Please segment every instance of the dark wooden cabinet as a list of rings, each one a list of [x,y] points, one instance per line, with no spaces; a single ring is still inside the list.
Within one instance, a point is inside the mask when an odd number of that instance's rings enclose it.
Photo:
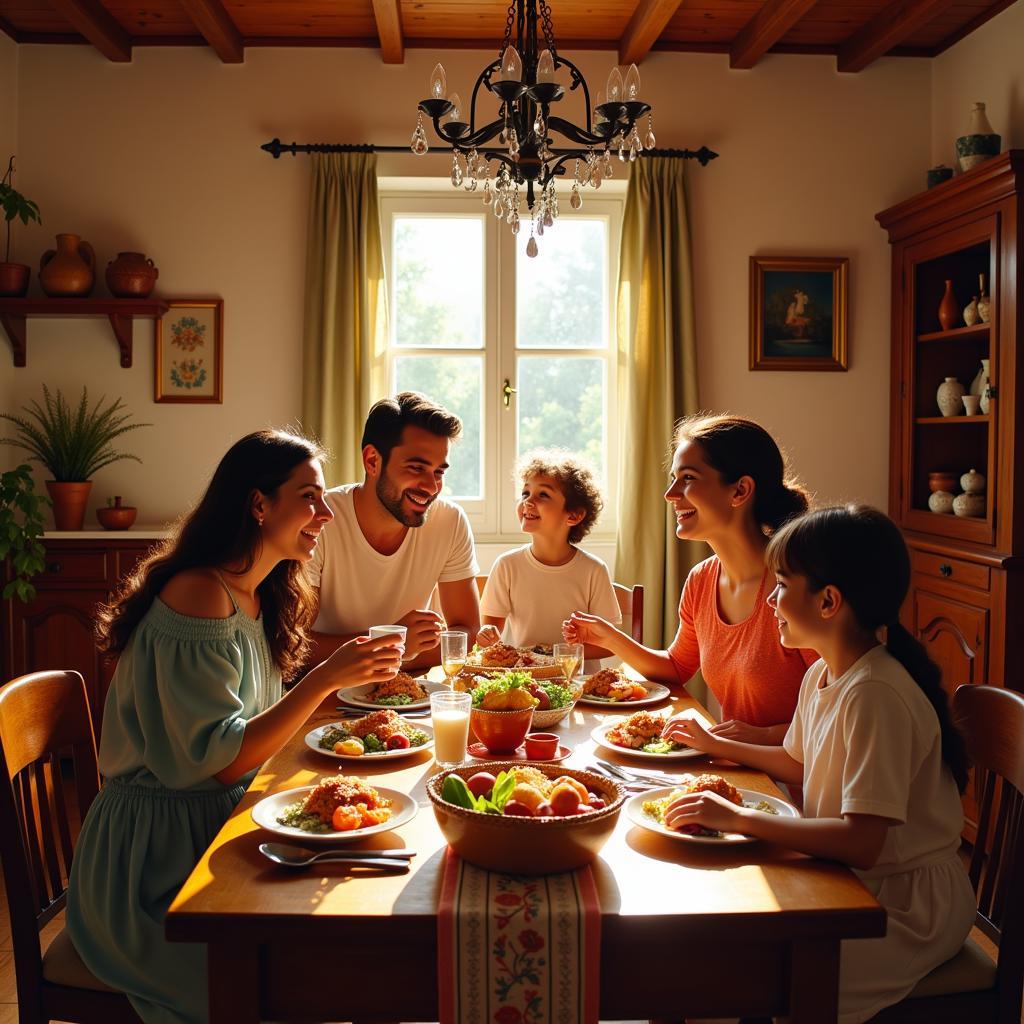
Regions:
[[[1024,691],[1024,492],[1024,371],[1018,346],[1024,335],[1022,242],[1024,238],[1024,150],[1014,150],[877,215],[892,244],[891,417],[889,511],[904,531],[912,556],[912,583],[902,618],[942,668],[944,685],[950,692],[964,683],[1005,686]],[[943,471],[959,477],[972,468],[986,477],[984,514],[964,517],[930,510],[929,473]],[[979,377],[983,359],[988,362],[988,406],[977,414],[941,415],[936,391],[946,378],[955,377],[967,390]],[[989,322],[966,324],[961,312],[979,292],[982,274],[990,297]],[[937,314],[948,285],[957,299],[956,321],[944,329]],[[975,794],[964,797],[969,837],[977,820]]]
[[[104,699],[113,669],[96,650],[93,635],[95,607],[100,601],[106,600],[117,583],[154,543],[154,539],[46,539],[46,569],[32,580],[37,590],[36,598],[26,604],[14,599],[4,601],[1,642],[3,681],[29,672],[47,669],[74,669],[83,674],[98,739]]]

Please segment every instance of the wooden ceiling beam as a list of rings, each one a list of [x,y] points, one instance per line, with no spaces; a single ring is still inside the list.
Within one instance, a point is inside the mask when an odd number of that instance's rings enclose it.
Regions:
[[[204,38],[223,63],[235,64],[244,62],[244,45],[242,37],[220,0],[179,0],[181,6]]]
[[[904,41],[915,31],[929,22],[952,4],[952,0],[898,0],[898,2],[886,4],[877,16],[869,22],[841,46],[837,59],[837,71],[854,73],[860,71]]]
[[[373,9],[380,45],[382,59],[385,64],[403,64],[405,47],[401,19],[399,0],[372,0]]]
[[[803,16],[815,4],[816,0],[770,0],[761,9],[738,33],[730,48],[730,68],[747,69],[754,67],[761,57],[785,35]]]
[[[130,37],[108,11],[96,0],[49,0],[49,6],[68,20],[78,33],[83,36],[111,62],[130,62],[132,58],[132,43]]]
[[[681,4],[682,0],[639,0],[619,44],[618,53],[619,63],[626,65],[642,61],[667,25]]]

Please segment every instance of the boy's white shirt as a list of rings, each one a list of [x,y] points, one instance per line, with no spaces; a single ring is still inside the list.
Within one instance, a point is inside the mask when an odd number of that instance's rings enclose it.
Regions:
[[[529,544],[500,555],[493,566],[481,597],[481,615],[506,619],[502,639],[517,646],[562,643],[562,622],[575,611],[590,612],[617,624],[622,621],[607,565],[597,556],[577,548],[572,559],[563,565],[551,566],[541,563],[533,554]]]

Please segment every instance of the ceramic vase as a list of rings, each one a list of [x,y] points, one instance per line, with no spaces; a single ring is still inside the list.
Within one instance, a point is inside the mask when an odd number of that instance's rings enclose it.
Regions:
[[[39,279],[43,291],[50,297],[80,297],[90,295],[95,282],[95,254],[91,245],[75,234],[63,233],[56,236],[57,250],[49,249],[41,257]]]
[[[946,417],[959,415],[962,411],[963,407],[961,399],[965,392],[963,385],[954,377],[947,377],[937,390],[936,399],[941,414]]]
[[[1001,137],[994,132],[987,118],[984,102],[975,102],[970,115],[966,134],[956,139],[955,148],[961,170],[966,171],[990,158],[999,154],[1001,146]]]
[[[969,304],[963,309],[963,319],[966,326],[973,326],[979,321],[978,302],[976,295]]]
[[[946,280],[944,294],[938,309],[938,318],[942,330],[951,330],[957,326],[959,319],[959,305],[952,288],[952,280]]]
[[[945,165],[938,165],[929,169],[926,176],[927,188],[930,189],[952,178],[953,176],[953,169]]]
[[[951,514],[953,510],[954,495],[948,491],[940,490],[931,493],[928,500],[928,507],[933,513],[942,514]]]
[[[981,360],[981,369],[972,384],[972,393],[977,393],[980,398],[980,410],[982,414],[988,414],[990,406],[990,398],[989,387],[990,383],[989,374],[989,359],[985,358]],[[977,392],[973,391],[975,383],[977,384]]]
[[[971,493],[980,493],[984,491],[986,481],[984,475],[980,474],[972,467],[968,472],[963,474],[960,479],[960,485],[964,492]]]
[[[956,496],[952,501],[954,515],[965,517],[981,517],[985,516],[986,501],[984,493],[978,492],[964,493]]]
[[[119,252],[116,258],[108,263],[105,274],[107,286],[113,296],[129,298],[145,298],[153,291],[159,272],[151,258],[147,258],[142,252]]]
[[[988,323],[990,318],[990,299],[986,292],[985,283],[985,273],[979,274],[979,286],[980,292],[977,304],[978,312],[981,322]]]

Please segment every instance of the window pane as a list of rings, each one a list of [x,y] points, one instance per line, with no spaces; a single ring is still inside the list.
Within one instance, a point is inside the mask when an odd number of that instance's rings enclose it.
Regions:
[[[605,388],[604,361],[596,358],[568,357],[523,357],[518,360],[518,454],[538,446],[566,448],[587,458],[607,481],[605,451]]]
[[[607,225],[604,220],[584,219],[566,214],[539,241],[539,255],[531,259],[524,254],[529,232],[521,231],[517,241],[517,344],[521,347],[570,348],[602,348],[606,346],[607,317]]]
[[[451,446],[450,469],[446,472],[443,493],[445,497],[481,500],[482,496],[482,386],[483,358],[478,356],[403,356],[395,359],[395,393],[410,390],[421,392],[459,416],[464,424],[460,439]]]
[[[394,308],[393,325],[395,344],[402,346],[481,347],[483,338],[483,275],[484,271],[483,222],[479,217],[445,218],[415,217],[395,217],[393,255],[394,273]]]

